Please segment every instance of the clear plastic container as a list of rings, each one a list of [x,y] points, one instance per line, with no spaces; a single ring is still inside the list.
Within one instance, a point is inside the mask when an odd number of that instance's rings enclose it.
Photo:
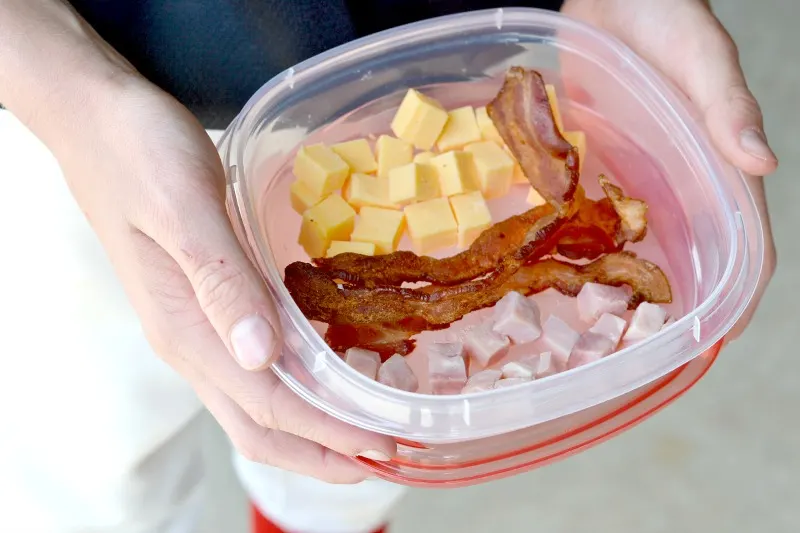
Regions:
[[[286,343],[274,370],[291,389],[328,414],[362,428],[396,437],[399,455],[388,464],[364,460],[379,476],[404,484],[424,486],[456,486],[486,481],[543,465],[595,445],[640,422],[693,386],[714,362],[723,339],[752,297],[762,266],[763,236],[755,205],[741,175],[719,157],[686,100],[624,45],[602,32],[555,13],[528,9],[509,9],[468,13],[409,25],[361,39],[311,59],[271,80],[256,93],[226,132],[219,146],[228,177],[229,211],[240,240],[263,275],[279,307]],[[431,91],[448,107],[468,103],[485,104],[496,92],[509,65],[537,68],[556,88],[567,129],[583,129],[589,145],[582,182],[605,171],[622,183],[628,193],[649,202],[650,235],[663,255],[653,259],[668,271],[676,300],[670,311],[680,319],[657,335],[595,363],[522,386],[468,395],[438,396],[401,392],[367,379],[346,366],[299,311],[282,282],[283,268],[291,261],[304,259],[296,242],[300,219],[287,204],[291,157],[299,146],[316,138],[332,142],[387,132],[392,113],[409,86]]]

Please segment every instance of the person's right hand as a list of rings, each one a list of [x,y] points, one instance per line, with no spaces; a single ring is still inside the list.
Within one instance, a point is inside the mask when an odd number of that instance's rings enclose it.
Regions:
[[[369,477],[369,472],[350,457],[358,455],[385,461],[397,451],[393,439],[363,431],[327,416],[293,393],[268,368],[281,349],[280,324],[263,282],[236,240],[224,206],[224,175],[217,151],[203,128],[183,106],[133,72],[126,72],[86,92],[79,122],[62,126],[59,135],[48,135],[72,191],[108,253],[156,353],[189,381],[244,457],[339,484],[357,482]],[[36,117],[38,127],[45,117]]]

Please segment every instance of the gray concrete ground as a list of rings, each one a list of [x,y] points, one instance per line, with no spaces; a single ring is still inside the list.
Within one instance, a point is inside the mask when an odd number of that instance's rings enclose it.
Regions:
[[[790,533],[800,531],[800,511],[796,506],[800,496],[800,426],[796,412],[800,403],[800,362],[792,336],[798,329],[800,309],[795,299],[800,292],[800,247],[796,238],[800,222],[800,177],[800,30],[800,3],[796,0],[718,0],[712,3],[740,46],[743,64],[752,88],[765,110],[767,133],[782,163],[779,173],[769,179],[767,187],[780,260],[778,271],[754,323],[742,339],[731,345],[701,384],[658,416],[606,444],[564,462],[527,474],[482,486],[448,491],[412,490],[399,509],[393,533],[431,532],[652,533],[670,532],[739,533],[751,532]],[[224,437],[209,423],[208,453],[215,510],[208,509],[204,532],[240,533],[245,531],[245,501],[231,470]]]

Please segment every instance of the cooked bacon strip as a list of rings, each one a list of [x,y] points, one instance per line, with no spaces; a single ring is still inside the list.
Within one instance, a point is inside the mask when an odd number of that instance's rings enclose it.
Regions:
[[[577,149],[564,139],[557,127],[549,101],[544,81],[538,72],[520,67],[513,67],[507,72],[503,86],[495,98],[487,107],[487,112],[504,141],[518,161],[523,172],[531,184],[556,210],[561,215],[566,215],[569,204],[574,198],[579,183],[579,157]],[[553,158],[565,162],[563,171],[553,172]]]
[[[400,285],[405,282],[427,282],[439,285],[455,285],[484,275],[495,270],[504,257],[515,252],[521,245],[528,229],[536,222],[553,213],[553,208],[546,204],[496,223],[482,233],[467,250],[453,256],[441,259],[417,255],[406,250],[384,255],[368,256],[352,253],[341,254],[331,258],[316,259],[315,264],[337,278],[350,284],[367,287]],[[585,200],[583,189],[579,188],[576,200],[577,214],[558,231],[556,250],[559,254],[572,260],[587,259],[592,260],[603,254],[621,251],[626,242],[633,239],[641,240],[645,232],[632,232],[627,229],[632,223],[646,228],[646,206],[643,202],[625,197],[620,189],[601,176],[601,184],[609,197],[598,201]],[[639,219],[630,214],[640,204],[645,206]],[[628,217],[627,226],[623,227],[622,216]]]
[[[586,282],[617,286],[627,285],[634,291],[628,306],[632,309],[643,301],[654,303],[670,303],[672,299],[671,288],[665,275],[658,266],[629,252],[621,252],[607,255],[587,265],[576,265],[553,259],[545,260],[523,267],[505,284],[485,299],[485,306],[492,305],[510,291],[517,291],[530,295],[552,288],[568,296],[576,296]],[[369,323],[331,325],[326,334],[326,341],[335,351],[343,351],[350,347],[356,346],[372,350],[387,356],[397,353],[408,354],[414,349],[412,336],[427,330],[439,329],[447,325],[429,323],[419,314],[412,319],[395,322],[384,320],[388,315],[385,309],[380,308],[387,302],[376,303],[367,296],[371,291],[361,289],[343,294],[342,299],[356,298],[362,300],[360,319],[369,322],[369,318],[380,318]],[[443,308],[446,313],[450,311],[443,302],[423,304],[434,309]],[[406,306],[402,298],[396,298],[391,305]],[[309,297],[309,303],[315,301]]]
[[[644,201],[627,197],[623,193],[622,189],[612,184],[605,175],[601,175],[598,180],[607,197],[611,202],[615,211],[618,215],[621,221],[617,237],[617,242],[639,242],[646,236],[647,222],[646,217],[648,206]]]
[[[297,262],[287,266],[287,288],[307,319],[333,324],[364,324],[375,323],[398,324],[412,317],[435,326],[450,324],[472,311],[493,305],[511,289],[534,293],[553,287],[565,294],[577,295],[584,283],[591,281],[609,285],[630,285],[639,296],[634,298],[634,303],[644,300],[656,303],[671,302],[671,290],[665,275],[656,265],[627,252],[607,255],[587,265],[576,265],[553,259],[541,261],[522,267],[496,285],[491,284],[484,290],[468,290],[430,286],[414,289],[394,287],[379,287],[374,289],[341,287],[325,272],[307,263]]]

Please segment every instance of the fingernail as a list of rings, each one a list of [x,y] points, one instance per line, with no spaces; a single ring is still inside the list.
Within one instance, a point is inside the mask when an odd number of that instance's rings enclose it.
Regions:
[[[391,460],[391,457],[384,453],[380,451],[376,450],[367,450],[357,455],[364,458],[375,461],[383,462],[387,462]]]
[[[254,315],[242,319],[233,326],[230,336],[230,343],[237,361],[244,369],[251,370],[264,366],[269,360],[275,348],[275,332],[266,319],[259,315]]]
[[[778,161],[774,153],[770,148],[764,133],[761,129],[755,128],[745,128],[740,134],[740,147],[749,154],[759,159],[767,161]]]

